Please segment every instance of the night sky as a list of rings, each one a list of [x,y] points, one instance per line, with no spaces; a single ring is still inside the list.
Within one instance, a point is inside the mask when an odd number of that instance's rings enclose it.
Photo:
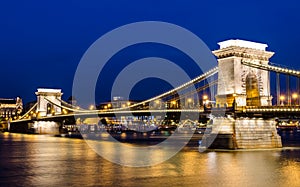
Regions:
[[[259,0],[245,1],[240,0],[234,1],[167,0],[163,1],[125,0],[102,0],[92,1],[74,0],[58,1],[54,0],[48,1],[29,0],[23,1],[8,0],[0,2],[0,21],[1,25],[0,36],[1,87],[0,98],[13,98],[17,96],[22,97],[25,103],[36,99],[34,93],[38,87],[59,88],[63,89],[65,99],[71,95],[73,78],[78,64],[83,54],[94,41],[107,32],[125,24],[141,21],[162,21],[176,24],[193,32],[205,42],[211,50],[218,49],[218,42],[229,39],[243,39],[269,44],[268,50],[276,53],[270,61],[300,69],[299,51],[300,37],[300,2],[296,0],[276,1],[271,0],[263,1]],[[121,61],[129,63],[139,58],[149,56],[158,56],[182,63],[188,63],[189,59],[179,52],[156,45],[140,45],[121,52],[112,59],[116,72],[118,68],[117,64]],[[166,83],[152,79],[161,85],[161,89],[148,85],[148,91],[141,95],[139,90],[146,90],[141,84],[136,87],[136,99],[144,99],[170,88]],[[113,81],[114,72],[104,75],[108,78],[102,86],[97,87],[97,101],[107,100],[110,96],[105,86],[109,86]],[[190,69],[191,75],[196,76],[200,71]]]

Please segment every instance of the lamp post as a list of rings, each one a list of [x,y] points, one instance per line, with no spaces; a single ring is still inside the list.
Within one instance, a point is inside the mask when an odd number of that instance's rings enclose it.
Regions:
[[[187,99],[188,107],[189,108],[193,107],[192,106],[192,99],[190,98]]]
[[[298,94],[297,93],[293,93],[292,96],[292,97],[294,101],[294,105],[298,105]]]
[[[90,105],[89,108],[91,110],[95,109],[94,108],[94,105]]]
[[[203,95],[203,105],[207,104],[208,98],[208,96],[207,95]]]
[[[286,96],[282,95],[280,97],[281,104],[280,105],[284,106],[284,103],[285,97]]]

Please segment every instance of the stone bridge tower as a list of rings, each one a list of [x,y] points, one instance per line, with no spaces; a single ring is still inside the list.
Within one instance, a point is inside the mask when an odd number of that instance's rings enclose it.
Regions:
[[[37,106],[36,111],[41,117],[44,116],[49,116],[59,114],[61,114],[61,95],[62,97],[61,89],[53,89],[39,88],[35,94],[37,95]]]
[[[219,69],[218,80],[218,88],[216,98],[217,105],[224,106],[224,105],[231,106],[235,105],[238,106],[267,106],[272,105],[272,97],[270,94],[270,76],[268,71],[250,67],[242,64],[243,61],[261,64],[269,64],[269,58],[273,57],[273,52],[266,51],[267,45],[259,43],[241,40],[229,40],[218,43],[221,48],[212,52],[218,59],[218,65]]]

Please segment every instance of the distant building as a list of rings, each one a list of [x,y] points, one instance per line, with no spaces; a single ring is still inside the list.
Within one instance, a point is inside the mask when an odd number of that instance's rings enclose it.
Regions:
[[[17,116],[21,114],[23,110],[23,103],[21,98],[17,97],[18,98],[14,99],[0,98],[0,117],[5,118],[13,118],[11,117]]]
[[[112,101],[100,103],[97,107],[97,108],[101,110],[108,109],[124,108],[134,104],[138,102],[136,101],[130,100],[126,100],[122,97],[118,96],[117,97],[113,97],[113,100]]]

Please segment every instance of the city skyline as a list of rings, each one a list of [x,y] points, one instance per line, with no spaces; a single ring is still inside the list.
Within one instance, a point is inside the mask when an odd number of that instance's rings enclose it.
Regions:
[[[212,51],[218,48],[218,42],[228,39],[244,39],[268,44],[268,50],[275,52],[272,62],[285,65],[299,69],[300,65],[297,61],[297,48],[300,41],[299,33],[300,27],[296,24],[300,21],[300,17],[297,13],[298,1],[293,1],[283,4],[269,1],[257,3],[253,1],[249,2],[203,2],[192,1],[188,3],[178,1],[148,2],[129,1],[131,3],[114,1],[94,1],[89,3],[77,1],[68,2],[47,2],[27,1],[16,4],[12,2],[2,2],[1,13],[5,25],[1,31],[1,47],[0,60],[4,71],[1,74],[3,88],[0,97],[9,98],[20,96],[26,103],[35,99],[34,93],[38,87],[59,88],[63,90],[65,99],[71,95],[73,77],[80,59],[89,46],[102,35],[122,25],[139,21],[149,21],[153,20],[169,22],[185,28],[194,33],[204,41]],[[145,45],[133,46],[115,55],[111,62],[115,66],[109,67],[111,71],[102,76],[108,79],[105,84],[99,86],[97,95],[101,101],[108,100],[107,96],[110,92],[103,89],[112,84],[114,77],[125,65],[139,58],[151,56],[160,56],[171,60],[183,66],[191,61],[181,53],[158,45],[152,45]],[[144,93],[143,97],[155,95],[171,88],[168,84],[157,80],[147,80],[157,84],[161,84],[164,90],[152,88],[148,85],[152,93]],[[185,67],[192,77],[200,74],[199,70],[193,70],[193,68]],[[136,95],[140,95],[143,85],[137,85]]]

